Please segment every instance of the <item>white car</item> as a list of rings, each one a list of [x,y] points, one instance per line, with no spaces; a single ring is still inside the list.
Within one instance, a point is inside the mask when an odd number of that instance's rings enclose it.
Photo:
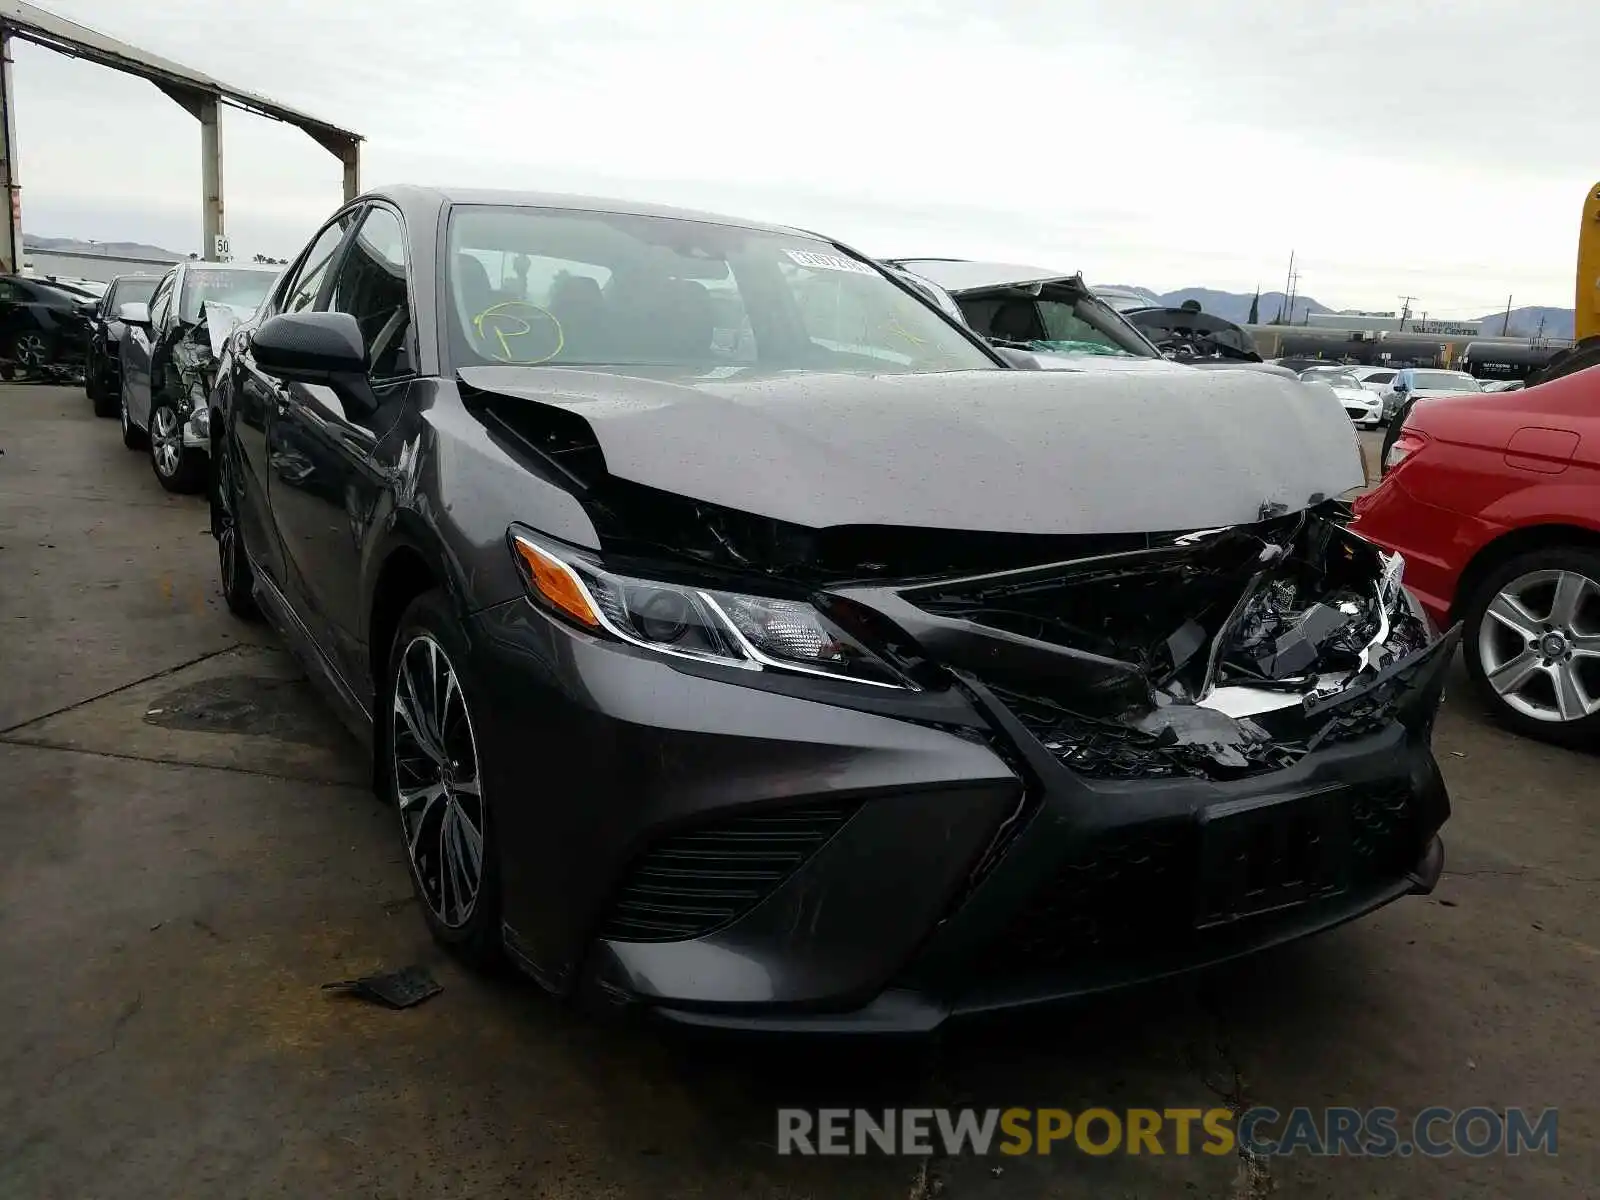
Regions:
[[[1350,370],[1334,370],[1327,368],[1313,368],[1300,373],[1301,382],[1329,385],[1353,423],[1360,428],[1377,428],[1383,420],[1383,401],[1381,396],[1363,387],[1361,382]]]
[[[1379,395],[1388,390],[1397,373],[1397,369],[1378,366],[1354,366],[1349,369],[1351,374],[1359,381],[1362,387]]]

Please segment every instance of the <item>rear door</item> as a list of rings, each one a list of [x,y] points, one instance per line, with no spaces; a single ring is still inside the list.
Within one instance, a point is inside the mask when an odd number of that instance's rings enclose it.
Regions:
[[[230,464],[235,486],[236,520],[247,551],[257,572],[292,603],[281,543],[268,495],[269,457],[269,423],[278,405],[287,403],[289,385],[259,370],[246,338],[243,348],[234,356],[230,447],[238,460]],[[344,212],[331,221],[313,238],[263,307],[259,320],[281,313],[311,309],[331,283],[332,266],[354,216]]]
[[[360,225],[343,250],[330,287],[316,304],[318,309],[351,313],[362,331],[370,364],[370,381],[379,405],[374,413],[349,412],[328,387],[286,385],[269,419],[268,494],[302,619],[364,705],[371,700],[365,649],[361,549],[380,500],[386,477],[373,459],[379,440],[394,424],[416,371],[405,236],[398,212],[375,202],[362,215]]]
[[[179,275],[178,268],[166,274],[157,286],[149,303],[150,326],[126,325],[120,340],[120,354],[123,398],[130,423],[141,429],[147,428],[149,419],[153,330],[159,329],[174,305],[174,291]]]

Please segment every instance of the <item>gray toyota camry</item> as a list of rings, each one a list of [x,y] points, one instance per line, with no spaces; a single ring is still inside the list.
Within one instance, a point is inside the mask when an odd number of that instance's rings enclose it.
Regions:
[[[508,958],[552,992],[704,1025],[795,1030],[927,1030],[952,1017],[1039,1004],[1179,972],[1328,928],[1437,882],[1448,800],[1428,742],[1454,634],[1435,629],[1404,587],[1401,561],[1347,531],[1341,495],[1364,480],[1347,417],[1312,388],[1248,372],[1054,372],[1020,369],[866,257],[814,233],[590,198],[403,188],[361,196],[317,232],[252,322],[230,335],[212,398],[213,528],[228,605],[274,622],[371,754],[432,933],[472,963]]]

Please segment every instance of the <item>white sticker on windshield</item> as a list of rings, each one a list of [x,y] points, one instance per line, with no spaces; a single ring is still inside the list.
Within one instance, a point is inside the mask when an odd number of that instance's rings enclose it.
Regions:
[[[789,249],[784,252],[797,264],[812,269],[832,270],[871,275],[876,274],[870,267],[847,257],[816,252]]]

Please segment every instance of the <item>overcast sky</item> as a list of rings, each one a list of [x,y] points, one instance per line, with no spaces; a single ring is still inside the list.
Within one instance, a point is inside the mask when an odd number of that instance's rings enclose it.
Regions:
[[[364,134],[363,182],[450,183],[584,192],[682,204],[816,228],[870,253],[995,258],[1084,271],[1091,282],[1281,289],[1291,249],[1299,255],[1300,291],[1334,307],[1395,308],[1402,293],[1436,316],[1474,316],[1515,301],[1570,306],[1582,191],[1599,176],[1600,4],[1515,5],[1501,0],[1207,0],[1018,0],[837,3],[832,0],[500,0],[488,5],[431,0],[44,0],[48,9]],[[32,234],[149,241],[186,252],[200,245],[199,139],[195,121],[147,83],[20,44],[14,53],[25,229]],[[226,224],[236,256],[290,254],[341,199],[338,162],[298,130],[231,110],[224,118]]]

